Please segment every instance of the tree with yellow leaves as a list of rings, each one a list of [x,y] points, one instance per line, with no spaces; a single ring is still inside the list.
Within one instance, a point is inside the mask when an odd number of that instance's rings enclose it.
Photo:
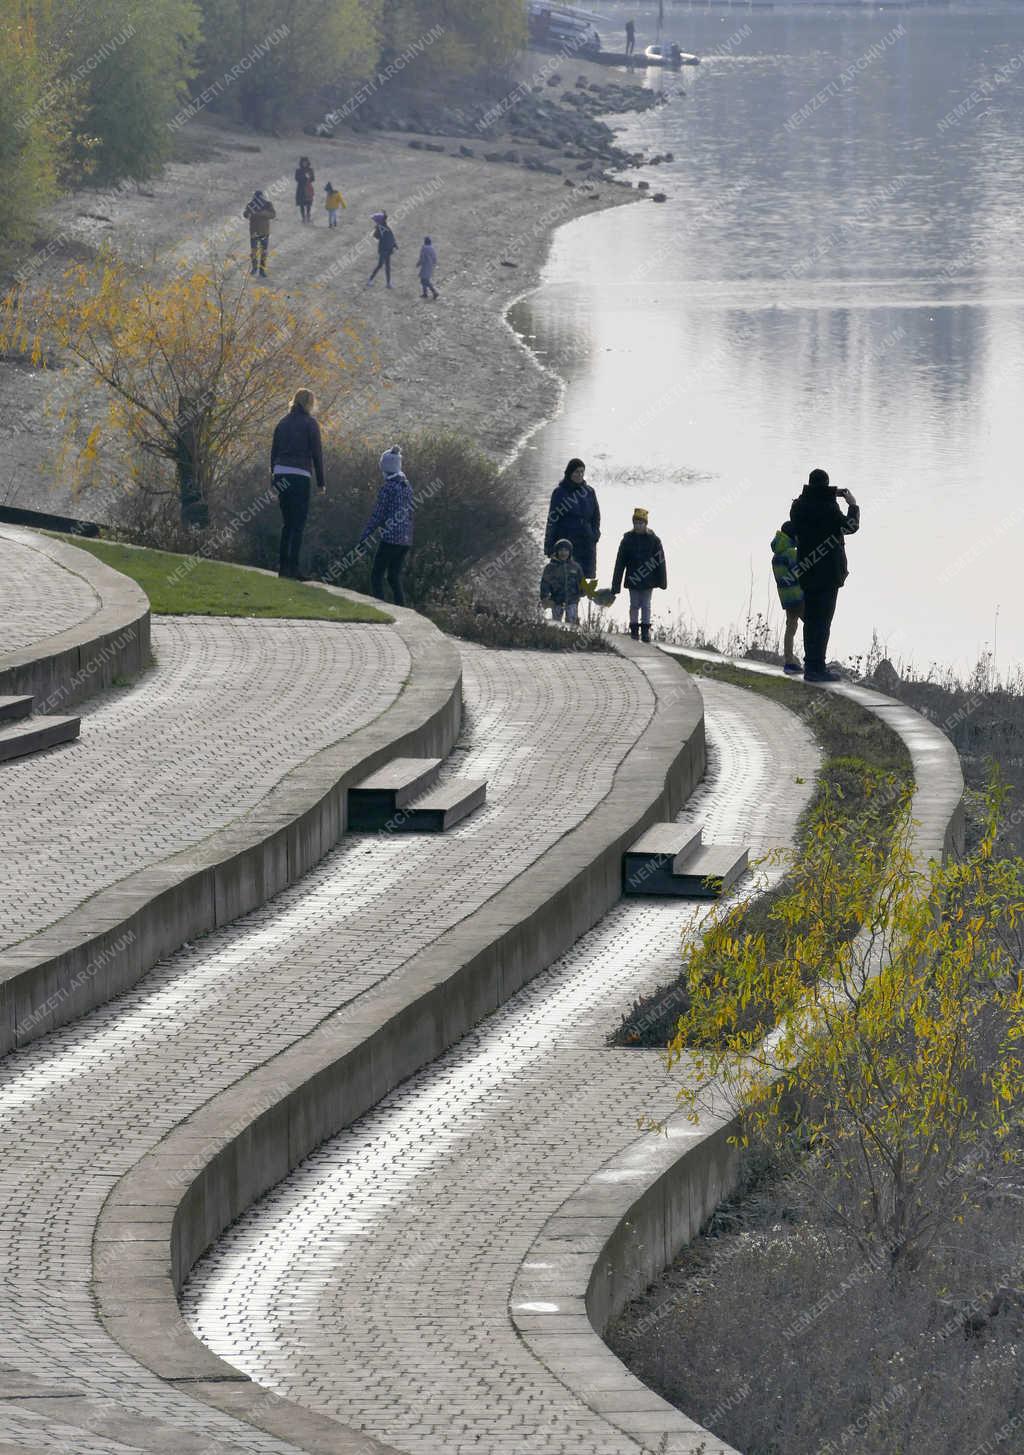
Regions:
[[[866,1253],[887,1257],[894,1269],[913,1269],[942,1227],[961,1215],[973,1193],[972,1174],[994,1146],[1008,1157],[1022,1110],[1020,1039],[1024,1029],[1024,860],[997,859],[993,852],[1003,794],[996,785],[990,794],[988,832],[964,860],[921,870],[912,862],[909,800],[895,842],[886,844],[870,816],[852,829],[840,798],[826,795],[810,827],[805,851],[792,869],[790,887],[772,911],[782,925],[779,937],[744,934],[742,905],[708,929],[687,967],[690,1002],[669,1048],[669,1063],[688,1069],[682,1100],[694,1117],[715,1091],[741,1113],[742,1141],[755,1133],[771,1145],[802,1148],[803,1181],[827,1222],[843,1230]],[[879,795],[899,790],[879,783]]]
[[[78,476],[95,476],[102,446],[109,442],[127,444],[134,457],[154,457],[175,469],[184,523],[206,525],[209,502],[221,482],[267,442],[267,432],[299,385],[314,389],[324,418],[346,394],[364,384],[373,367],[354,329],[324,315],[305,299],[298,307],[281,294],[240,281],[217,262],[163,282],[149,280],[108,251],[91,264],[71,267],[54,286],[11,289],[0,307],[0,346],[40,364],[53,354],[71,371],[76,385],[65,413],[65,462],[76,465]],[[97,420],[96,384],[108,394],[106,417]]]

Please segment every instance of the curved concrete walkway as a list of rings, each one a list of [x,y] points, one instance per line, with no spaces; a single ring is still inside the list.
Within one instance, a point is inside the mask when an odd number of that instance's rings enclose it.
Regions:
[[[137,584],[83,551],[60,540],[23,528],[0,524],[0,695],[30,695],[36,713],[63,712],[119,679],[137,676],[148,665],[150,650],[150,613],[148,600]]]
[[[467,735],[444,770],[488,777],[489,805],[442,839],[385,835],[344,840],[311,874],[263,908],[167,960],[121,999],[9,1058],[0,1067],[0,1226],[7,1270],[5,1331],[0,1346],[0,1438],[28,1439],[41,1450],[68,1444],[77,1451],[284,1452],[290,1445],[190,1399],[187,1387],[159,1380],[129,1357],[101,1325],[90,1291],[92,1242],[97,1217],[111,1186],[189,1112],[303,1036],[339,1006],[355,1002],[392,969],[507,884],[602,801],[619,765],[650,719],[654,698],[641,671],[614,656],[548,657],[467,647],[463,650]],[[68,1442],[68,1426],[93,1432]],[[145,1287],[131,1289],[131,1298],[146,1299]],[[144,1241],[144,1227],[128,1235]]]
[[[261,621],[218,618],[159,618],[152,626],[157,665],[130,689],[114,689],[82,709],[82,736],[72,747],[13,761],[0,774],[0,857],[4,859],[6,896],[0,906],[0,950],[42,930],[99,891],[202,840],[253,808],[294,767],[375,719],[397,699],[410,670],[410,654],[398,633],[387,626],[303,621]]]
[[[528,1350],[509,1319],[508,1305],[513,1278],[546,1220],[610,1154],[634,1140],[637,1115],[666,1116],[675,1107],[674,1088],[657,1053],[606,1048],[604,1040],[634,996],[665,982],[678,962],[680,935],[692,934],[699,910],[671,901],[622,901],[565,956],[452,1050],[311,1158],[234,1227],[198,1267],[185,1297],[190,1324],[217,1352],[265,1386],[416,1455],[542,1451],[546,1455],[624,1455],[639,1447],[571,1391]],[[692,796],[682,817],[704,821],[710,837],[743,838],[759,853],[789,842],[812,787],[819,756],[807,729],[781,708],[734,688],[707,682],[705,689],[710,758],[708,782]]]
[[[34,646],[85,622],[102,609],[101,597],[83,576],[77,575],[34,546],[28,533],[2,528],[0,532],[0,656]]]

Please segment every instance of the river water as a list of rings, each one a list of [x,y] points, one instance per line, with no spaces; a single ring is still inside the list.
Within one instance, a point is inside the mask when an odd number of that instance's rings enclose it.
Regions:
[[[1010,4],[888,9],[810,7],[689,9],[669,3],[666,33],[705,61],[681,73],[645,72],[668,104],[616,124],[624,146],[650,154],[672,151],[675,161],[629,174],[669,193],[667,204],[639,203],[572,222],[558,231],[540,291],[513,310],[512,323],[567,383],[563,409],[528,442],[523,464],[538,487],[538,517],[569,456],[584,457],[604,513],[598,575],[608,584],[617,542],[636,504],[647,507],[668,554],[669,590],[654,599],[661,618],[678,615],[712,636],[763,612],[778,620],[767,545],[810,467],[823,466],[861,502],[862,530],[849,544],[851,577],[842,595],[832,644],[837,656],[864,653],[875,630],[896,660],[968,668],[988,649],[1003,672],[1024,660],[1024,498],[1020,481],[1024,411],[1024,7]],[[656,4],[598,5],[606,47],[620,49],[623,19],[636,16],[639,49],[656,37]]]

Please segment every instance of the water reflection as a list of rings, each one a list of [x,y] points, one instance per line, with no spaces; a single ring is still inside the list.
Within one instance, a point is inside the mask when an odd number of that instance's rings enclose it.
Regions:
[[[606,519],[598,566],[604,583],[633,505],[645,504],[669,554],[670,590],[658,604],[717,630],[753,612],[775,610],[767,546],[809,467],[821,464],[856,493],[865,512],[833,640],[840,651],[862,651],[876,628],[896,655],[969,664],[990,638],[1000,608],[1000,662],[1024,658],[1024,623],[1017,555],[1017,429],[1024,354],[1024,275],[1019,260],[1024,104],[1024,17],[1019,8],[825,11],[673,11],[675,38],[706,55],[723,36],[750,33],[685,79],[658,73],[670,104],[625,121],[624,145],[675,154],[676,161],[641,174],[671,195],[666,207],[643,203],[572,222],[557,235],[542,291],[517,309],[515,320],[568,382],[563,411],[532,440],[526,457],[541,506],[571,454],[586,458]],[[604,7],[612,39],[627,8],[638,17],[638,35],[653,34],[653,7]],[[825,91],[828,99],[801,120],[810,102]]]

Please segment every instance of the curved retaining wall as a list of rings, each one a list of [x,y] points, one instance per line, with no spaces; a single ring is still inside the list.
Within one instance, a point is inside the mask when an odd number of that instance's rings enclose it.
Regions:
[[[621,649],[647,678],[657,700],[652,720],[615,775],[611,791],[593,812],[509,886],[411,960],[386,983],[182,1122],[111,1191],[97,1226],[95,1248],[108,1268],[111,1245],[118,1246],[117,1275],[97,1271],[95,1290],[103,1324],[132,1356],[164,1379],[182,1383],[197,1397],[311,1452],[384,1448],[260,1388],[197,1341],[181,1317],[176,1295],[195,1262],[228,1225],[316,1148],[362,1115],[404,1079],[434,1060],[589,930],[621,895],[621,853],[649,823],[675,816],[705,770],[703,702],[695,685],[658,651],[627,641]],[[135,1242],[124,1229],[144,1221],[146,1241]]]
[[[254,809],[203,842],[102,891],[47,930],[0,954],[0,1055],[101,1005],[138,981],[161,958],[260,905],[311,869],[338,841],[346,827],[347,787],[396,755],[446,756],[461,732],[461,660],[454,646],[428,621],[411,610],[392,608],[395,624],[412,657],[412,673],[395,703],[373,723],[294,768]]]
[[[713,1109],[695,1127],[683,1112],[668,1119],[664,1136],[640,1138],[608,1162],[581,1186],[547,1223],[516,1278],[510,1303],[511,1316],[528,1347],[585,1403],[644,1448],[671,1455],[739,1455],[734,1449],[688,1418],[631,1374],[600,1337],[623,1307],[656,1279],[736,1185],[739,1158],[729,1139],[737,1129],[736,1119],[724,1108],[718,1116]],[[916,784],[913,802],[915,859],[920,866],[963,849],[963,779],[957,752],[945,734],[900,702],[851,683],[820,690],[841,693],[882,718],[904,741],[912,759]],[[689,650],[679,655],[771,674],[771,667]]]
[[[0,654],[0,695],[32,695],[36,713],[63,712],[113,683],[115,679],[136,676],[150,664],[150,604],[145,594],[135,583],[84,551],[34,532],[0,526],[0,535],[39,552],[67,571],[84,579],[100,598],[100,609],[74,627],[14,652]]]

